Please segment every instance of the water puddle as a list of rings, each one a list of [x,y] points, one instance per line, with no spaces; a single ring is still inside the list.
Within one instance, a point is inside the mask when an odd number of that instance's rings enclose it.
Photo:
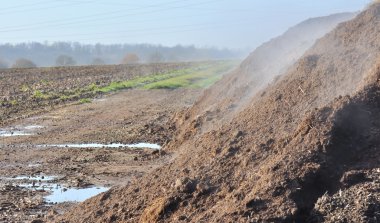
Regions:
[[[28,136],[32,135],[32,133],[28,133],[24,131],[14,131],[0,130],[0,137],[5,137],[20,136]]]
[[[29,166],[27,167],[40,167],[43,165],[39,163],[31,163],[27,165]]]
[[[125,147],[130,148],[142,148],[157,149],[161,149],[161,146],[157,144],[146,143],[128,144],[121,144],[117,143],[109,144],[89,143],[84,143],[86,144],[62,144],[44,145],[40,145],[40,147],[51,147],[70,148],[121,148]]]
[[[20,175],[20,176],[0,178],[9,181],[13,181],[13,184],[16,184],[20,187],[30,190],[43,192],[45,202],[49,204],[53,203],[72,202],[81,202],[92,197],[109,190],[109,188],[103,187],[97,187],[95,186],[83,188],[67,187],[63,184],[57,183],[58,176],[49,176],[45,175],[31,176]]]
[[[44,200],[48,203],[52,203],[73,202],[81,202],[108,190],[109,188],[102,187],[98,187],[76,188],[66,188],[60,184],[52,183],[40,183],[36,184],[22,184],[18,186],[31,190],[41,191],[48,192],[48,195],[44,196]]]
[[[43,126],[37,125],[30,125],[28,126],[19,126],[11,128],[1,129],[0,130],[0,137],[6,137],[23,136],[27,136],[34,135],[34,130],[35,132],[38,128],[39,129],[43,128]]]
[[[35,181],[44,182],[48,181],[52,181],[58,178],[57,176],[48,176],[41,175],[37,176],[18,176],[11,178],[7,178],[5,179],[12,180],[22,180]]]
[[[31,125],[29,126],[25,126],[24,129],[27,130],[32,130],[39,129],[43,128],[43,126],[37,125]]]
[[[71,188],[65,189],[57,187],[56,187],[51,190],[52,194],[45,197],[45,200],[50,203],[74,202],[81,202],[86,200],[103,192],[109,191],[107,190],[110,188],[100,187],[78,188]]]

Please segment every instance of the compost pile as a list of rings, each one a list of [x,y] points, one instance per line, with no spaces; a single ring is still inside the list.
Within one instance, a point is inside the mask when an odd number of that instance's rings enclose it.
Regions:
[[[378,222],[380,218],[380,4],[376,3],[349,21],[340,24],[307,50],[296,51],[289,48],[278,54],[270,52],[264,56],[252,54],[239,68],[214,86],[190,109],[176,116],[178,136],[164,149],[175,155],[171,163],[135,180],[125,188],[114,188],[81,204],[56,221],[65,222]],[[275,68],[274,75],[262,77],[271,65]],[[290,54],[285,52],[295,53],[288,59],[282,59],[280,66],[277,59]],[[257,67],[259,58],[265,61],[265,66]],[[257,50],[268,48],[270,42]],[[220,117],[224,112],[229,118]],[[273,40],[272,45],[280,41]]]

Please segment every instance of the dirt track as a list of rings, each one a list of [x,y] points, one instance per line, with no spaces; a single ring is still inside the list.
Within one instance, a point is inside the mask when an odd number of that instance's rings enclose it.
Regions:
[[[16,127],[20,129],[27,126],[39,126],[28,131],[34,135],[26,136],[2,137],[0,143],[0,155],[2,159],[0,163],[0,176],[5,177],[44,175],[51,176],[60,176],[54,182],[70,187],[94,185],[107,187],[127,184],[131,177],[138,177],[171,160],[172,154],[156,153],[149,149],[109,148],[88,148],[84,149],[70,148],[37,147],[39,145],[82,143],[100,143],[104,144],[117,143],[131,143],[148,142],[162,145],[171,137],[172,129],[167,124],[168,119],[176,112],[192,104],[200,90],[192,90],[178,89],[176,90],[129,90],[94,100],[92,103],[66,106],[42,115],[20,120],[8,127]],[[0,221],[21,220],[30,220],[36,218],[39,212],[44,211],[38,216],[43,219],[47,209],[41,199],[42,192],[28,192],[22,188],[10,186],[5,186],[0,190],[1,198]],[[0,185],[20,184],[23,182],[1,179]],[[71,205],[60,205],[53,207],[62,211]],[[25,197],[32,201],[25,204]]]

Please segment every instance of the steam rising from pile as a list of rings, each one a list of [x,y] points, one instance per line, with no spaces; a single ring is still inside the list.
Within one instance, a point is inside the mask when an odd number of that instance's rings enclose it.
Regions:
[[[284,34],[265,43],[250,54],[244,61],[237,70],[227,75],[210,89],[205,91],[204,95],[200,99],[184,116],[177,121],[179,126],[183,126],[183,119],[194,119],[197,125],[202,121],[202,132],[207,131],[228,121],[238,112],[244,109],[251,99],[261,90],[268,86],[276,77],[278,78],[283,74],[314,44],[316,40],[335,28],[339,23],[353,18],[357,14],[353,13],[343,13],[307,20],[291,28]],[[213,120],[206,122],[204,120]]]

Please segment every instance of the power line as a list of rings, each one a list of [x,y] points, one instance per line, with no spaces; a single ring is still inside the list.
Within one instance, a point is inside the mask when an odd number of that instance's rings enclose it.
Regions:
[[[167,18],[154,19],[136,20],[125,22],[126,21],[118,22],[113,22],[112,25],[118,25],[122,24],[125,25],[129,25],[133,24],[134,25],[138,24],[140,25],[149,22],[169,21],[173,21],[173,17],[165,17]],[[218,14],[225,14],[231,12],[229,11],[219,11],[215,12],[211,12],[213,13],[207,12],[199,14],[195,14],[182,16],[176,16],[175,19],[192,18],[196,16],[197,17],[204,16],[208,16]],[[97,24],[87,25],[86,24],[86,29],[90,27],[96,27],[98,31],[100,26],[101,27],[103,25],[109,25],[109,23],[95,23]],[[252,11],[246,10],[237,10],[234,12],[248,12],[252,13]]]
[[[175,26],[160,27],[147,29],[137,29],[133,30],[121,31],[109,33],[103,33],[105,32],[99,33],[85,34],[82,36],[94,36],[100,34],[104,35],[105,34],[110,34],[111,36],[96,38],[92,37],[91,39],[79,39],[76,41],[82,41],[98,39],[107,39],[117,37],[132,37],[144,35],[170,33],[186,32],[191,31],[206,29],[212,29],[220,27],[224,28],[228,25],[235,25],[250,24],[250,21],[233,21],[230,23],[210,23],[206,24],[204,23]],[[47,38],[62,37],[62,35],[58,36],[44,36],[40,38]],[[63,35],[67,37],[72,37],[81,36],[83,35]],[[134,34],[130,34],[130,32],[134,32]],[[18,39],[15,37],[11,39]],[[38,38],[37,36],[33,38]],[[172,32],[165,32],[170,31]],[[19,37],[22,38],[24,37]]]
[[[222,1],[220,0],[209,0],[211,1],[207,1],[195,4],[191,4],[160,9],[145,12],[139,13],[131,13],[122,15],[107,17],[109,18],[101,18],[84,20],[84,21],[60,23],[52,25],[48,25],[43,27],[31,27],[24,29],[3,30],[0,30],[0,33],[14,31],[12,32],[19,31],[41,29],[53,27],[65,27],[73,25],[84,24],[92,23],[93,22],[98,21],[102,21],[112,19],[117,19],[130,16],[143,15],[154,14],[152,13],[162,12],[174,9],[179,9],[186,8],[190,6],[198,5],[202,5]]]
[[[125,13],[126,11],[130,11],[142,9],[159,7],[167,5],[185,2],[187,2],[190,0],[174,0],[176,1],[172,1],[164,3],[158,4],[150,5],[134,8],[128,10],[122,9],[119,10],[100,13],[92,14],[93,15],[75,17],[70,19],[65,19],[67,23],[67,21],[71,21],[70,25],[71,24],[75,22],[79,22],[85,18],[92,18],[105,19],[103,18],[99,18],[99,16],[108,15],[113,15],[116,13]],[[56,20],[51,20],[43,22],[26,25],[17,26],[13,26],[3,27],[3,29],[7,29],[8,27],[8,30],[0,30],[0,32],[5,31],[13,31],[18,30],[24,28],[29,30],[35,28],[29,28],[32,27],[36,27],[36,25],[56,25],[57,21],[59,25],[61,21],[62,23],[62,19],[58,19]]]
[[[7,11],[11,9],[24,8],[29,6],[33,6],[42,4],[51,3],[51,1],[46,1],[47,0],[43,1],[39,1],[34,3],[26,4],[22,4],[14,6],[3,8],[1,8],[0,12]]]
[[[172,21],[173,19],[173,17],[165,17],[167,18],[153,19],[135,20],[131,23],[130,21],[128,22],[123,21],[123,22],[112,23],[112,25],[125,24],[143,24],[149,22],[168,21],[168,20]],[[219,11],[215,12],[211,12],[213,13],[207,12],[199,14],[195,14],[182,16],[176,16],[175,19],[188,18],[193,18],[194,16],[198,17],[203,16],[208,16],[218,14],[223,14],[231,12],[232,11]],[[92,26],[90,26],[86,25],[86,28],[91,27],[96,27],[98,31],[101,25],[109,25],[109,23],[97,23]],[[252,11],[246,10],[235,10],[235,12],[248,12],[252,13]],[[54,27],[63,27],[58,25]],[[20,31],[25,31],[24,29],[22,30],[17,30]],[[86,35],[93,35],[91,34],[83,34]],[[0,31],[1,32],[6,32],[4,31]],[[32,29],[35,30],[35,28]]]
[[[194,25],[190,25],[174,27],[167,27],[154,29],[146,30],[144,30],[149,32],[142,32],[138,34],[135,34],[121,35],[118,33],[114,33],[118,35],[113,37],[123,37],[127,38],[130,37],[134,37],[144,35],[159,35],[166,34],[181,33],[200,30],[209,30],[222,28],[225,29],[226,27],[226,23],[222,23],[224,24],[206,24],[200,25],[198,24]],[[78,41],[99,40],[113,38],[112,36],[110,37],[93,38],[89,39],[79,39],[76,41]],[[234,22],[227,25],[233,26],[232,25],[236,26],[237,25],[248,24],[252,24],[248,21],[243,21],[245,22]],[[176,29],[178,28],[185,28],[185,29]],[[155,30],[158,32],[150,32],[153,31]],[[170,31],[171,29],[175,29],[172,31]],[[165,32],[161,32],[164,30]],[[168,30],[170,32],[166,32]],[[188,28],[186,29],[187,26]]]
[[[103,13],[94,14],[92,15],[73,18],[64,20],[66,22],[61,22],[62,20],[49,21],[40,23],[36,23],[32,25],[27,26],[27,25],[17,27],[13,26],[8,29],[0,29],[0,33],[11,32],[19,32],[23,31],[40,29],[49,28],[54,28],[71,27],[76,26],[80,24],[90,24],[97,21],[112,20],[130,16],[151,14],[170,10],[175,9],[188,8],[207,4],[217,2],[224,1],[222,0],[210,0],[212,1],[201,2],[190,4],[177,6],[166,8],[153,10],[144,12],[134,13],[112,16],[106,16],[107,15],[112,15],[116,12],[125,12],[125,10],[121,10]],[[151,8],[165,5],[175,3],[183,2],[187,2],[190,0],[184,0],[178,1],[179,0],[175,1],[169,2],[163,4],[159,4],[147,6],[142,8]],[[240,10],[241,12],[246,11],[253,12],[245,9],[244,10]],[[105,15],[105,17],[97,18],[102,15]],[[97,17],[93,19],[83,19],[86,18],[92,18]],[[47,26],[38,26],[45,24]],[[116,23],[117,24],[122,24],[126,22],[121,23]],[[110,25],[116,24],[114,22]],[[59,23],[53,23],[57,21]],[[142,9],[140,8],[134,8],[137,9]],[[229,11],[225,13],[229,13]],[[100,24],[96,24],[97,26]]]
[[[101,1],[96,1],[96,4],[106,5],[110,5],[111,4],[117,6],[115,5],[120,6],[132,6],[132,4],[130,3],[123,3],[111,1],[104,2],[100,0]],[[82,2],[84,1],[70,0],[61,0],[59,1],[74,2]],[[133,5],[133,6],[144,7],[143,5],[139,4],[138,5],[134,4]]]
[[[67,6],[71,6],[83,4],[87,4],[92,2],[94,1],[90,1],[86,2],[80,2],[63,4],[63,5],[48,6],[40,8],[34,8],[36,9],[31,8],[19,10],[14,11],[10,11],[1,13],[2,15],[9,14],[23,13],[26,12],[39,11],[49,9],[59,8]],[[44,4],[48,3],[52,3],[53,2],[49,1]],[[57,1],[56,1],[53,3],[61,3]]]

